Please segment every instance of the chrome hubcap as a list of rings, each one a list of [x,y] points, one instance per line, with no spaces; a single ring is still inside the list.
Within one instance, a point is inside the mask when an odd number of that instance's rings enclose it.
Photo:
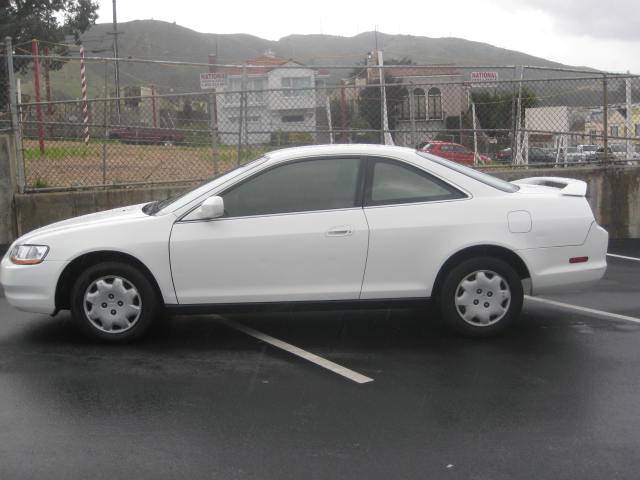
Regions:
[[[84,313],[94,327],[101,331],[108,333],[122,333],[132,328],[140,318],[142,311],[142,302],[140,294],[134,285],[125,278],[116,275],[102,277],[92,282],[86,290],[84,297]]]
[[[456,290],[455,299],[456,310],[462,319],[467,323],[473,326],[483,327],[492,325],[500,321],[506,314],[510,306],[511,294],[507,281],[497,273],[489,270],[480,270],[467,275],[459,284]]]

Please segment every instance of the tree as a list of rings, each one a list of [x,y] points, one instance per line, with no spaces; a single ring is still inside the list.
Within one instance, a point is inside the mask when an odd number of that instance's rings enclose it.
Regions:
[[[514,94],[510,91],[496,91],[492,92],[486,91],[477,91],[472,93],[472,99],[476,107],[476,115],[479,123],[478,127],[486,130],[499,129],[506,129],[511,130],[513,127]],[[527,108],[531,108],[537,106],[537,98],[534,92],[524,86],[522,89],[522,113]]]
[[[358,99],[358,109],[361,115],[367,122],[370,129],[375,130],[381,130],[381,90],[380,86],[372,85],[364,88],[360,91]],[[385,90],[389,131],[395,130],[397,118],[396,113],[405,98],[408,94],[407,88],[399,83],[401,80],[395,79],[386,69],[384,73],[385,79]],[[408,57],[404,57],[399,59],[390,59],[384,62],[387,65],[411,65],[415,63]],[[366,76],[366,67],[353,72],[359,77]],[[378,71],[376,67],[369,67],[375,69]]]
[[[63,56],[68,54],[68,48],[64,44],[67,37],[71,35],[78,44],[80,35],[96,22],[98,5],[97,0],[0,0],[0,41],[4,42],[6,36],[12,37],[13,45],[29,52],[31,39],[35,38],[46,43],[50,48],[51,52]],[[15,58],[14,63],[14,71],[19,72],[25,72],[31,63],[31,59]],[[7,74],[6,67],[3,63],[0,67],[0,88],[4,88],[7,84]],[[50,63],[50,69],[60,69],[65,62],[60,61]],[[0,98],[0,102],[6,101],[6,98]],[[19,49],[17,53],[25,53]]]

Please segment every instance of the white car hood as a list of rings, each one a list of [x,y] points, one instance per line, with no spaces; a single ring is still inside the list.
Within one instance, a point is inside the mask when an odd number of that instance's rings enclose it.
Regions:
[[[70,230],[76,228],[83,228],[98,225],[102,225],[110,223],[119,223],[124,220],[135,218],[145,217],[147,215],[141,210],[146,203],[112,209],[109,210],[80,216],[57,222],[34,230],[26,234],[19,239],[21,243],[28,243],[35,238],[40,236],[65,230]]]

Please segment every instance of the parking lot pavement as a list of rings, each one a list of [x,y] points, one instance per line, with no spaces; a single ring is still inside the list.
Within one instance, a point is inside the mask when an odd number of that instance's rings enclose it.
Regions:
[[[640,467],[640,348],[640,325],[527,301],[521,322],[507,334],[493,339],[473,340],[448,335],[429,311],[391,310],[228,316],[231,325],[210,316],[174,318],[140,344],[115,347],[87,343],[75,333],[66,314],[53,318],[16,312],[0,297],[0,478],[122,478],[134,474],[139,478],[199,478],[260,479],[341,478],[566,479],[636,478]],[[639,291],[640,265],[612,261],[605,280],[590,290],[553,297],[559,300],[640,317]],[[233,328],[233,321],[370,377],[374,381],[360,384]]]

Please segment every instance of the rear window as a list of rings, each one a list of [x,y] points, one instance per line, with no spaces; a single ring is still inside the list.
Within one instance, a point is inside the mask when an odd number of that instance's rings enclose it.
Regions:
[[[417,153],[428,160],[432,161],[455,171],[487,185],[507,193],[513,193],[519,190],[518,186],[498,178],[449,160],[442,158],[422,153],[418,151]]]

